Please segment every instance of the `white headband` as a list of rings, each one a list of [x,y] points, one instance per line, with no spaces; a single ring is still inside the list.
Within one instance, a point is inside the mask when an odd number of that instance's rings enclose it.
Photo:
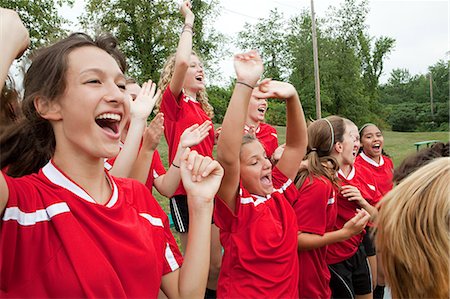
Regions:
[[[334,135],[334,131],[333,127],[331,123],[327,118],[323,118],[323,120],[325,120],[328,124],[330,128],[331,132],[331,142],[329,150],[330,153],[332,149],[334,144],[334,139],[335,139]]]

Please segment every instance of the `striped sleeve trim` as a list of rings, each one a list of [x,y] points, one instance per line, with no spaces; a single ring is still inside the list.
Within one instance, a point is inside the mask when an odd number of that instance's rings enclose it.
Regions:
[[[169,244],[169,243],[166,244],[165,257],[171,270],[174,271],[180,268],[180,266],[177,261],[173,252]]]
[[[150,215],[146,213],[140,213],[139,215],[146,219],[154,226],[164,227],[163,222],[160,218],[157,218]]]
[[[27,226],[35,225],[37,222],[50,221],[54,217],[58,215],[66,212],[70,212],[68,205],[64,202],[51,205],[44,209],[37,210],[29,213],[21,211],[18,207],[10,207],[5,209],[5,212],[3,217],[3,221],[17,221],[20,225]]]

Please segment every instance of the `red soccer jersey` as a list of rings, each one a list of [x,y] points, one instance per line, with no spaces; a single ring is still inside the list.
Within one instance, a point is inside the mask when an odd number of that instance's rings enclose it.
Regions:
[[[255,134],[256,136],[263,146],[266,152],[266,156],[270,158],[278,146],[278,142],[277,133],[276,129],[270,125],[265,123],[260,123],[259,127],[255,130]],[[246,126],[245,125],[244,130],[247,133],[250,127]]]
[[[37,173],[16,179],[5,176],[9,191],[9,197],[0,228],[0,297],[22,298],[26,297],[41,298],[53,297],[62,298],[78,298],[82,297],[99,298],[157,298],[162,276],[179,268],[182,261],[182,256],[170,231],[168,218],[146,187],[134,180],[111,177],[106,173],[112,188],[111,197],[105,205],[98,204],[88,194],[50,162]]]
[[[175,156],[176,152],[181,136],[185,129],[195,124],[201,124],[207,120],[211,120],[202,108],[200,103],[187,96],[182,92],[179,97],[178,101],[172,93],[169,86],[168,86],[163,94],[160,110],[164,113],[164,132],[169,151],[169,164],[171,164]],[[208,156],[212,158],[212,154],[214,143],[214,130],[211,129],[208,136],[202,142],[195,146],[191,147],[191,149],[195,150],[200,154],[204,156]],[[173,195],[187,195],[180,181],[180,185]]]
[[[165,174],[167,172],[166,171],[163,165],[158,151],[156,149],[152,157],[152,162],[150,166],[149,172],[146,183],[145,184],[150,191],[152,191],[154,180],[160,176]],[[109,171],[113,166],[115,162],[116,158],[117,157],[113,158],[112,158],[105,161],[105,168]]]
[[[219,277],[217,293],[218,298],[298,298],[297,226],[295,214],[291,205],[297,199],[297,191],[294,184],[275,167],[272,174],[275,189],[271,195],[264,197],[253,195],[240,186],[239,195],[236,199],[236,211],[231,211],[222,200],[216,198],[214,217],[216,225],[220,228],[220,237],[224,250],[221,271]]]
[[[333,231],[336,222],[337,212],[337,206],[335,196],[335,191],[332,183],[326,177],[313,177],[312,181],[308,176],[305,181],[299,189],[298,199],[293,206],[297,216],[298,228],[299,231],[323,236],[327,232]],[[331,298],[331,290],[329,286],[330,277],[330,273],[326,262],[327,246],[315,249],[298,251],[299,261],[299,298]]]
[[[380,157],[380,164],[377,163],[362,152],[356,157],[355,164],[359,164],[364,166],[370,173],[374,178],[381,194],[384,195],[390,191],[393,187],[393,170],[394,168],[392,160],[389,157],[383,156]]]
[[[347,177],[344,174],[340,169],[339,173],[339,177],[341,180],[341,185],[351,185],[357,187],[363,198],[367,200],[369,204],[374,205],[381,199],[381,194],[378,190],[377,185],[373,177],[367,175],[368,171],[363,169],[362,165],[355,165]],[[365,233],[365,229],[361,234],[356,235],[344,241],[328,245],[327,260],[328,264],[333,264],[338,263],[347,259],[354,255],[360,244]],[[350,201],[339,192],[337,193],[338,213],[336,223],[335,230],[341,229],[346,222],[355,216],[356,210],[359,206],[357,202],[353,201]]]

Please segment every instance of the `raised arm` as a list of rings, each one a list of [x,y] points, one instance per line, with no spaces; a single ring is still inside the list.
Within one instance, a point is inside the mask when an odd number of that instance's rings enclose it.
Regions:
[[[159,143],[164,130],[164,125],[163,127],[164,120],[163,113],[158,113],[153,119],[147,127],[145,128],[142,140],[142,146],[139,151],[138,155],[130,173],[130,178],[134,178],[144,184],[146,183],[148,177],[152,162],[154,153]]]
[[[186,148],[191,147],[198,144],[202,141],[209,135],[208,132],[212,129],[212,125],[211,121],[207,120],[202,125],[194,124],[193,126],[186,128],[182,135],[181,135],[176,154],[172,163],[169,167],[167,173],[155,179],[154,184],[159,193],[169,198],[172,197],[178,186],[181,178],[180,173],[180,169],[181,157]]]
[[[170,273],[163,276],[161,288],[168,298],[203,298],[204,296],[208,274],[210,257],[210,240],[211,236],[210,227],[213,208],[213,199],[219,187],[224,171],[218,162],[213,160],[209,157],[204,157],[187,148],[181,159],[180,168],[183,184],[187,193],[190,221],[187,246],[183,264],[181,269]]]
[[[307,134],[307,127],[302,107],[297,93],[293,85],[283,82],[267,80],[263,80],[259,86],[258,91],[255,91],[254,95],[259,98],[271,98],[286,99],[287,120],[286,129],[286,141],[283,153],[277,164],[277,168],[292,180],[294,180],[302,160],[306,152],[306,148],[308,143]]]
[[[235,198],[237,193],[240,176],[240,164],[239,155],[242,141],[244,124],[246,119],[249,101],[253,90],[253,86],[255,86],[263,71],[263,64],[259,55],[255,50],[250,52],[235,55],[234,60],[234,65],[237,77],[237,81],[223,121],[222,128],[218,141],[217,152],[217,159],[225,170],[225,174],[220,187],[218,194],[233,211],[235,210]]]
[[[184,18],[184,26],[182,30],[176,53],[174,70],[172,78],[170,82],[170,89],[172,93],[177,99],[181,92],[187,70],[189,67],[192,50],[192,44],[193,26],[195,17],[191,10],[191,1],[187,0],[182,3],[180,10]]]
[[[148,82],[144,83],[138,95],[134,101],[130,101],[130,123],[127,135],[122,149],[116,159],[114,165],[110,171],[111,174],[118,177],[129,177],[138,154],[141,140],[145,129],[147,125],[147,119],[153,109],[156,101],[160,95],[160,91],[156,89],[156,84],[149,80]]]
[[[0,84],[3,89],[8,73],[10,67],[15,58],[20,57],[27,48],[29,43],[29,34],[16,12],[8,9],[0,8],[0,56],[1,54],[0,63]],[[0,178],[0,214],[3,214],[5,208],[9,197],[9,191],[4,177],[4,173],[1,171]]]

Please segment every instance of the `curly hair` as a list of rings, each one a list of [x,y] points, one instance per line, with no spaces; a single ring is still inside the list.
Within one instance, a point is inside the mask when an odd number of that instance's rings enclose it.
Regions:
[[[164,92],[169,84],[172,78],[175,67],[176,52],[167,59],[161,73],[159,82],[158,83],[158,87],[162,93],[155,105],[155,109],[156,113],[159,112],[160,106],[161,106],[162,96]],[[213,118],[214,114],[213,108],[209,102],[206,90],[200,90],[197,94],[197,100],[201,105],[202,108],[208,116],[208,117]],[[191,54],[198,56],[193,50]]]

